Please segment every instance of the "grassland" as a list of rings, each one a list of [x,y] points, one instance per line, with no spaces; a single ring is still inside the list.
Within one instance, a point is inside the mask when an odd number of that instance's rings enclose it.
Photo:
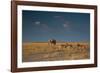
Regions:
[[[66,47],[61,47],[61,44],[65,44],[70,42],[62,43],[58,43],[54,46],[47,45],[49,44],[46,42],[34,42],[32,43],[23,43],[22,48],[22,61],[24,62],[28,62],[43,61],[51,61],[66,60],[76,60],[85,59],[89,59],[90,57],[90,50],[89,43],[85,42],[71,42],[69,43],[73,45],[73,47],[68,46]],[[79,44],[87,46],[88,47],[83,48],[85,47],[76,46],[77,43],[79,43]]]

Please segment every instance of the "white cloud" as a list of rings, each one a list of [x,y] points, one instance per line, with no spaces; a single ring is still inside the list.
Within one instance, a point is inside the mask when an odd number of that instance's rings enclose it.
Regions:
[[[36,21],[35,23],[36,25],[40,25],[40,21]]]
[[[65,28],[68,28],[70,26],[67,24],[63,24],[64,29]]]

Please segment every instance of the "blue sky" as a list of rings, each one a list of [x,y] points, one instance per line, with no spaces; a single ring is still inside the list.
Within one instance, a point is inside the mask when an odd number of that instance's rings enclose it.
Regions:
[[[90,14],[86,13],[79,13],[63,12],[55,12],[39,11],[23,10],[22,13],[22,38],[23,42],[41,42],[48,41],[50,39],[55,39],[61,41],[88,41],[90,40]]]

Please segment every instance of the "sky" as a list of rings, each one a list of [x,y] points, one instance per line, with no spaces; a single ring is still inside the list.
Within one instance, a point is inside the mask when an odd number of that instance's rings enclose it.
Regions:
[[[22,13],[22,41],[25,42],[45,42],[49,40],[50,39],[54,39],[60,41],[71,41],[75,42],[80,41],[90,41],[90,14],[88,13],[78,13],[72,12],[74,13],[70,12],[59,12],[43,11],[23,10]]]

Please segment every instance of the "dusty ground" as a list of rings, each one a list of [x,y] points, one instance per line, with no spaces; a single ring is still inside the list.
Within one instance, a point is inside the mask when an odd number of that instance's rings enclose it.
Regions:
[[[22,61],[24,62],[28,62],[43,61],[50,61],[65,60],[72,60],[85,59],[89,59],[90,55],[90,52],[89,43],[85,43],[87,42],[83,43],[79,42],[81,43],[78,42],[79,44],[87,46],[88,47],[83,48],[85,47],[82,47],[76,46],[77,42],[72,43],[74,42],[69,43],[73,45],[73,47],[68,46],[66,47],[62,47],[59,45],[64,44],[66,43],[57,43],[56,46],[49,46],[48,43],[38,42],[37,43],[33,42],[34,43],[23,43],[22,49],[23,47],[22,52]],[[68,43],[70,42],[65,42]]]

